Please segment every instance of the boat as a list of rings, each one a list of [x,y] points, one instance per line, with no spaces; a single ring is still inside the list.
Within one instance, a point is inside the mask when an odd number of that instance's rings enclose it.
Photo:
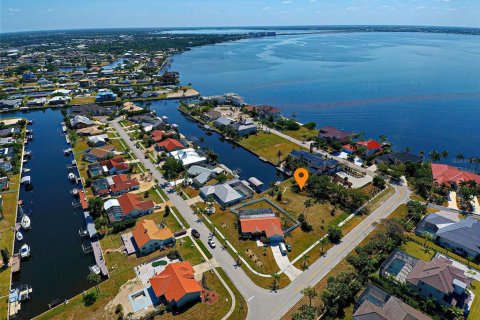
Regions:
[[[30,247],[26,244],[25,244],[20,248],[20,252],[19,253],[21,258],[28,258],[30,255]]]
[[[72,151],[72,149],[70,148],[65,149],[63,150],[64,154],[65,155],[69,155]]]
[[[24,167],[22,170],[22,172],[26,173],[31,171],[31,169],[27,168]]]
[[[71,191],[71,194],[74,196],[78,196],[78,192],[79,192],[77,188],[73,188]]]
[[[56,299],[54,300],[50,303],[48,305],[49,309],[51,309],[61,304],[63,302],[59,299]]]
[[[22,228],[25,230],[27,230],[31,228],[31,223],[30,218],[26,215],[24,214],[20,223]]]
[[[89,267],[90,271],[96,274],[100,274],[101,272],[101,270],[99,266],[98,265],[94,265]]]
[[[21,184],[31,184],[31,177],[29,176],[25,176],[21,178]]]
[[[29,159],[32,155],[32,151],[28,150],[25,150],[24,156],[27,157],[29,157]]]
[[[77,176],[73,173],[69,173],[68,175],[68,179],[73,182],[74,181],[78,180],[77,179]]]
[[[17,241],[22,241],[23,239],[23,234],[19,231],[16,232],[16,237]]]

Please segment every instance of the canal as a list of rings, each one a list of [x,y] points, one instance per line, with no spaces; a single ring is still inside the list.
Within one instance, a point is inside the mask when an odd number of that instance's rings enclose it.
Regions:
[[[177,108],[180,102],[173,100],[157,100],[151,102],[151,110],[156,111],[157,116],[167,116],[170,124],[177,124],[181,133],[201,147],[209,149],[218,154],[219,158],[219,162],[224,164],[229,168],[236,171],[239,175],[241,179],[247,179],[254,176],[264,183],[264,188],[268,187],[270,183],[284,179],[284,175],[272,165],[262,161],[255,155],[234,143],[222,140],[220,135],[214,132],[210,135],[195,121],[183,115]],[[144,103],[139,103],[140,106],[144,106]]]
[[[59,134],[62,117],[60,110],[48,110],[39,111],[8,113],[2,114],[0,118],[13,117],[25,117],[34,121],[34,125],[29,127],[34,130],[34,139],[25,148],[32,151],[33,157],[23,167],[32,170],[24,175],[31,175],[33,190],[28,192],[21,188],[20,197],[24,204],[23,209],[31,218],[31,230],[24,232],[24,241],[15,243],[15,253],[24,242],[31,247],[31,257],[21,263],[21,270],[13,279],[13,287],[23,284],[28,284],[33,288],[32,299],[28,302],[22,304],[22,308],[19,314],[19,319],[29,319],[47,310],[49,303],[56,299],[64,301],[92,286],[86,279],[90,266],[96,264],[92,254],[84,254],[82,250],[82,244],[78,230],[83,227],[83,216],[81,210],[74,210],[70,193],[73,186],[67,179],[66,166],[71,163],[72,157],[64,157],[62,150],[67,147],[64,136]]]

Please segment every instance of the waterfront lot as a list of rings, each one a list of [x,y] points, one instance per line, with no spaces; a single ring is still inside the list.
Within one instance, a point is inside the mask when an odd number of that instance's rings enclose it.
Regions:
[[[313,140],[311,139],[317,136],[318,136],[318,130],[314,129],[310,130],[302,126],[301,126],[299,130],[292,130],[282,131],[282,133],[286,134],[300,141],[304,141],[302,140],[308,141]]]
[[[248,136],[250,137],[240,140],[238,143],[242,146],[260,156],[273,163],[277,163],[285,158],[291,151],[295,149],[299,149],[299,146],[283,138],[271,133],[260,132],[259,134]],[[279,152],[281,153],[279,158]]]

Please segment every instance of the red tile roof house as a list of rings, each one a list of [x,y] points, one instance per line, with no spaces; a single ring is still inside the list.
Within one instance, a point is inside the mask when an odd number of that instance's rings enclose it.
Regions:
[[[141,195],[131,193],[127,193],[122,195],[117,199],[111,199],[107,200],[104,204],[104,208],[108,215],[111,222],[134,218],[152,213],[155,207],[155,203],[152,200],[144,201]]]
[[[267,105],[261,105],[256,107],[255,108],[257,113],[259,117],[265,119],[269,120],[271,118],[275,121],[279,119],[281,116],[281,110],[275,107]]]
[[[113,156],[114,154],[115,147],[111,145],[105,145],[107,146],[98,147],[90,149],[87,153],[85,153],[83,157],[85,161],[92,162],[92,163],[97,161],[104,160],[108,158]]]
[[[381,151],[382,147],[382,145],[375,140],[371,139],[372,140],[356,142],[342,146],[342,151],[343,151],[350,154],[357,152],[359,148],[363,148],[362,147],[366,149],[365,155],[368,156],[372,155],[377,152]]]
[[[283,241],[284,235],[281,226],[281,219],[273,215],[240,215],[239,219],[240,225],[240,229],[242,237],[245,238],[255,239],[257,238],[264,237],[268,239],[272,243],[277,243]]]
[[[192,304],[201,300],[202,287],[200,285],[194,278],[194,269],[188,261],[172,263],[167,265],[163,272],[150,278],[150,284],[156,296],[162,301],[163,301],[172,307],[181,308],[187,305]]]
[[[172,138],[168,138],[156,144],[155,149],[160,152],[164,151],[165,152],[170,152],[178,150],[185,149],[186,147],[181,143],[177,140]]]
[[[431,166],[432,174],[434,181],[440,185],[444,185],[443,184],[457,188],[461,182],[471,181],[475,181],[480,185],[480,175],[464,171],[461,170],[455,167],[444,164],[436,164],[432,163]]]
[[[110,193],[114,196],[122,195],[123,194],[132,191],[137,190],[140,188],[140,184],[136,178],[130,179],[129,179],[127,175],[123,174],[120,174],[115,176],[107,178],[109,182]]]
[[[117,174],[126,173],[130,171],[130,166],[127,162],[126,163],[124,158],[120,156],[119,156],[103,161],[100,162],[101,166],[102,166],[106,167],[110,175]]]
[[[163,249],[166,247],[170,247],[175,245],[175,240],[173,235],[169,228],[158,228],[154,221],[146,219],[142,219],[138,221],[132,232],[133,237],[138,248],[141,254],[146,254],[154,251],[159,249]]]
[[[442,257],[437,257],[428,262],[420,260],[416,263],[412,270],[408,275],[406,280],[415,290],[419,295],[428,298],[433,298],[438,304],[449,306],[456,306],[460,308],[464,307],[465,303],[468,299],[468,293],[467,289],[472,280],[467,278],[464,271],[453,266],[451,261]]]
[[[171,137],[174,133],[170,132],[166,132],[161,130],[155,130],[151,132],[151,137],[153,141],[158,142],[162,141],[163,139],[167,137]]]

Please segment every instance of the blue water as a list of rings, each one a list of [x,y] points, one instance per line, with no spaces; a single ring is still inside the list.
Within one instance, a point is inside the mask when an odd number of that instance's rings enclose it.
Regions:
[[[34,189],[28,192],[21,188],[20,197],[24,202],[23,209],[31,217],[32,229],[23,233],[24,241],[15,243],[15,252],[18,252],[23,243],[27,243],[31,248],[31,258],[21,262],[21,272],[13,277],[13,287],[23,284],[28,284],[34,288],[31,301],[23,304],[20,314],[20,319],[29,319],[48,309],[48,304],[55,299],[68,299],[93,285],[86,280],[89,271],[88,267],[95,264],[92,254],[83,255],[81,239],[78,230],[84,226],[83,211],[73,209],[70,190],[74,186],[68,181],[66,167],[73,158],[63,156],[63,149],[67,148],[65,138],[58,133],[62,116],[59,110],[50,110],[25,113],[19,112],[14,113],[2,114],[0,118],[13,117],[24,117],[35,120],[35,124],[30,127],[34,132],[34,140],[27,145],[25,149],[32,150],[33,158],[23,166],[32,170],[24,175],[30,175]]]
[[[102,69],[112,69],[117,67],[122,64],[124,60],[129,60],[124,58],[120,58],[118,59],[113,61],[109,64],[102,67]],[[59,68],[59,71],[62,72],[71,72],[75,70],[81,71],[85,71],[86,69],[86,67],[66,67],[62,68]]]
[[[467,156],[480,155],[480,130],[478,126],[480,115],[480,37],[462,35],[407,33],[354,33],[356,34],[294,35],[251,39],[195,48],[173,58],[172,70],[180,71],[182,83],[192,83],[204,96],[234,91],[245,97],[247,102],[254,104],[269,104],[280,107],[286,116],[295,115],[299,122],[315,121],[318,126],[333,125],[346,130],[365,133],[367,137],[377,138],[384,133],[397,150],[409,147],[412,151],[449,150],[451,159],[460,152]]]

